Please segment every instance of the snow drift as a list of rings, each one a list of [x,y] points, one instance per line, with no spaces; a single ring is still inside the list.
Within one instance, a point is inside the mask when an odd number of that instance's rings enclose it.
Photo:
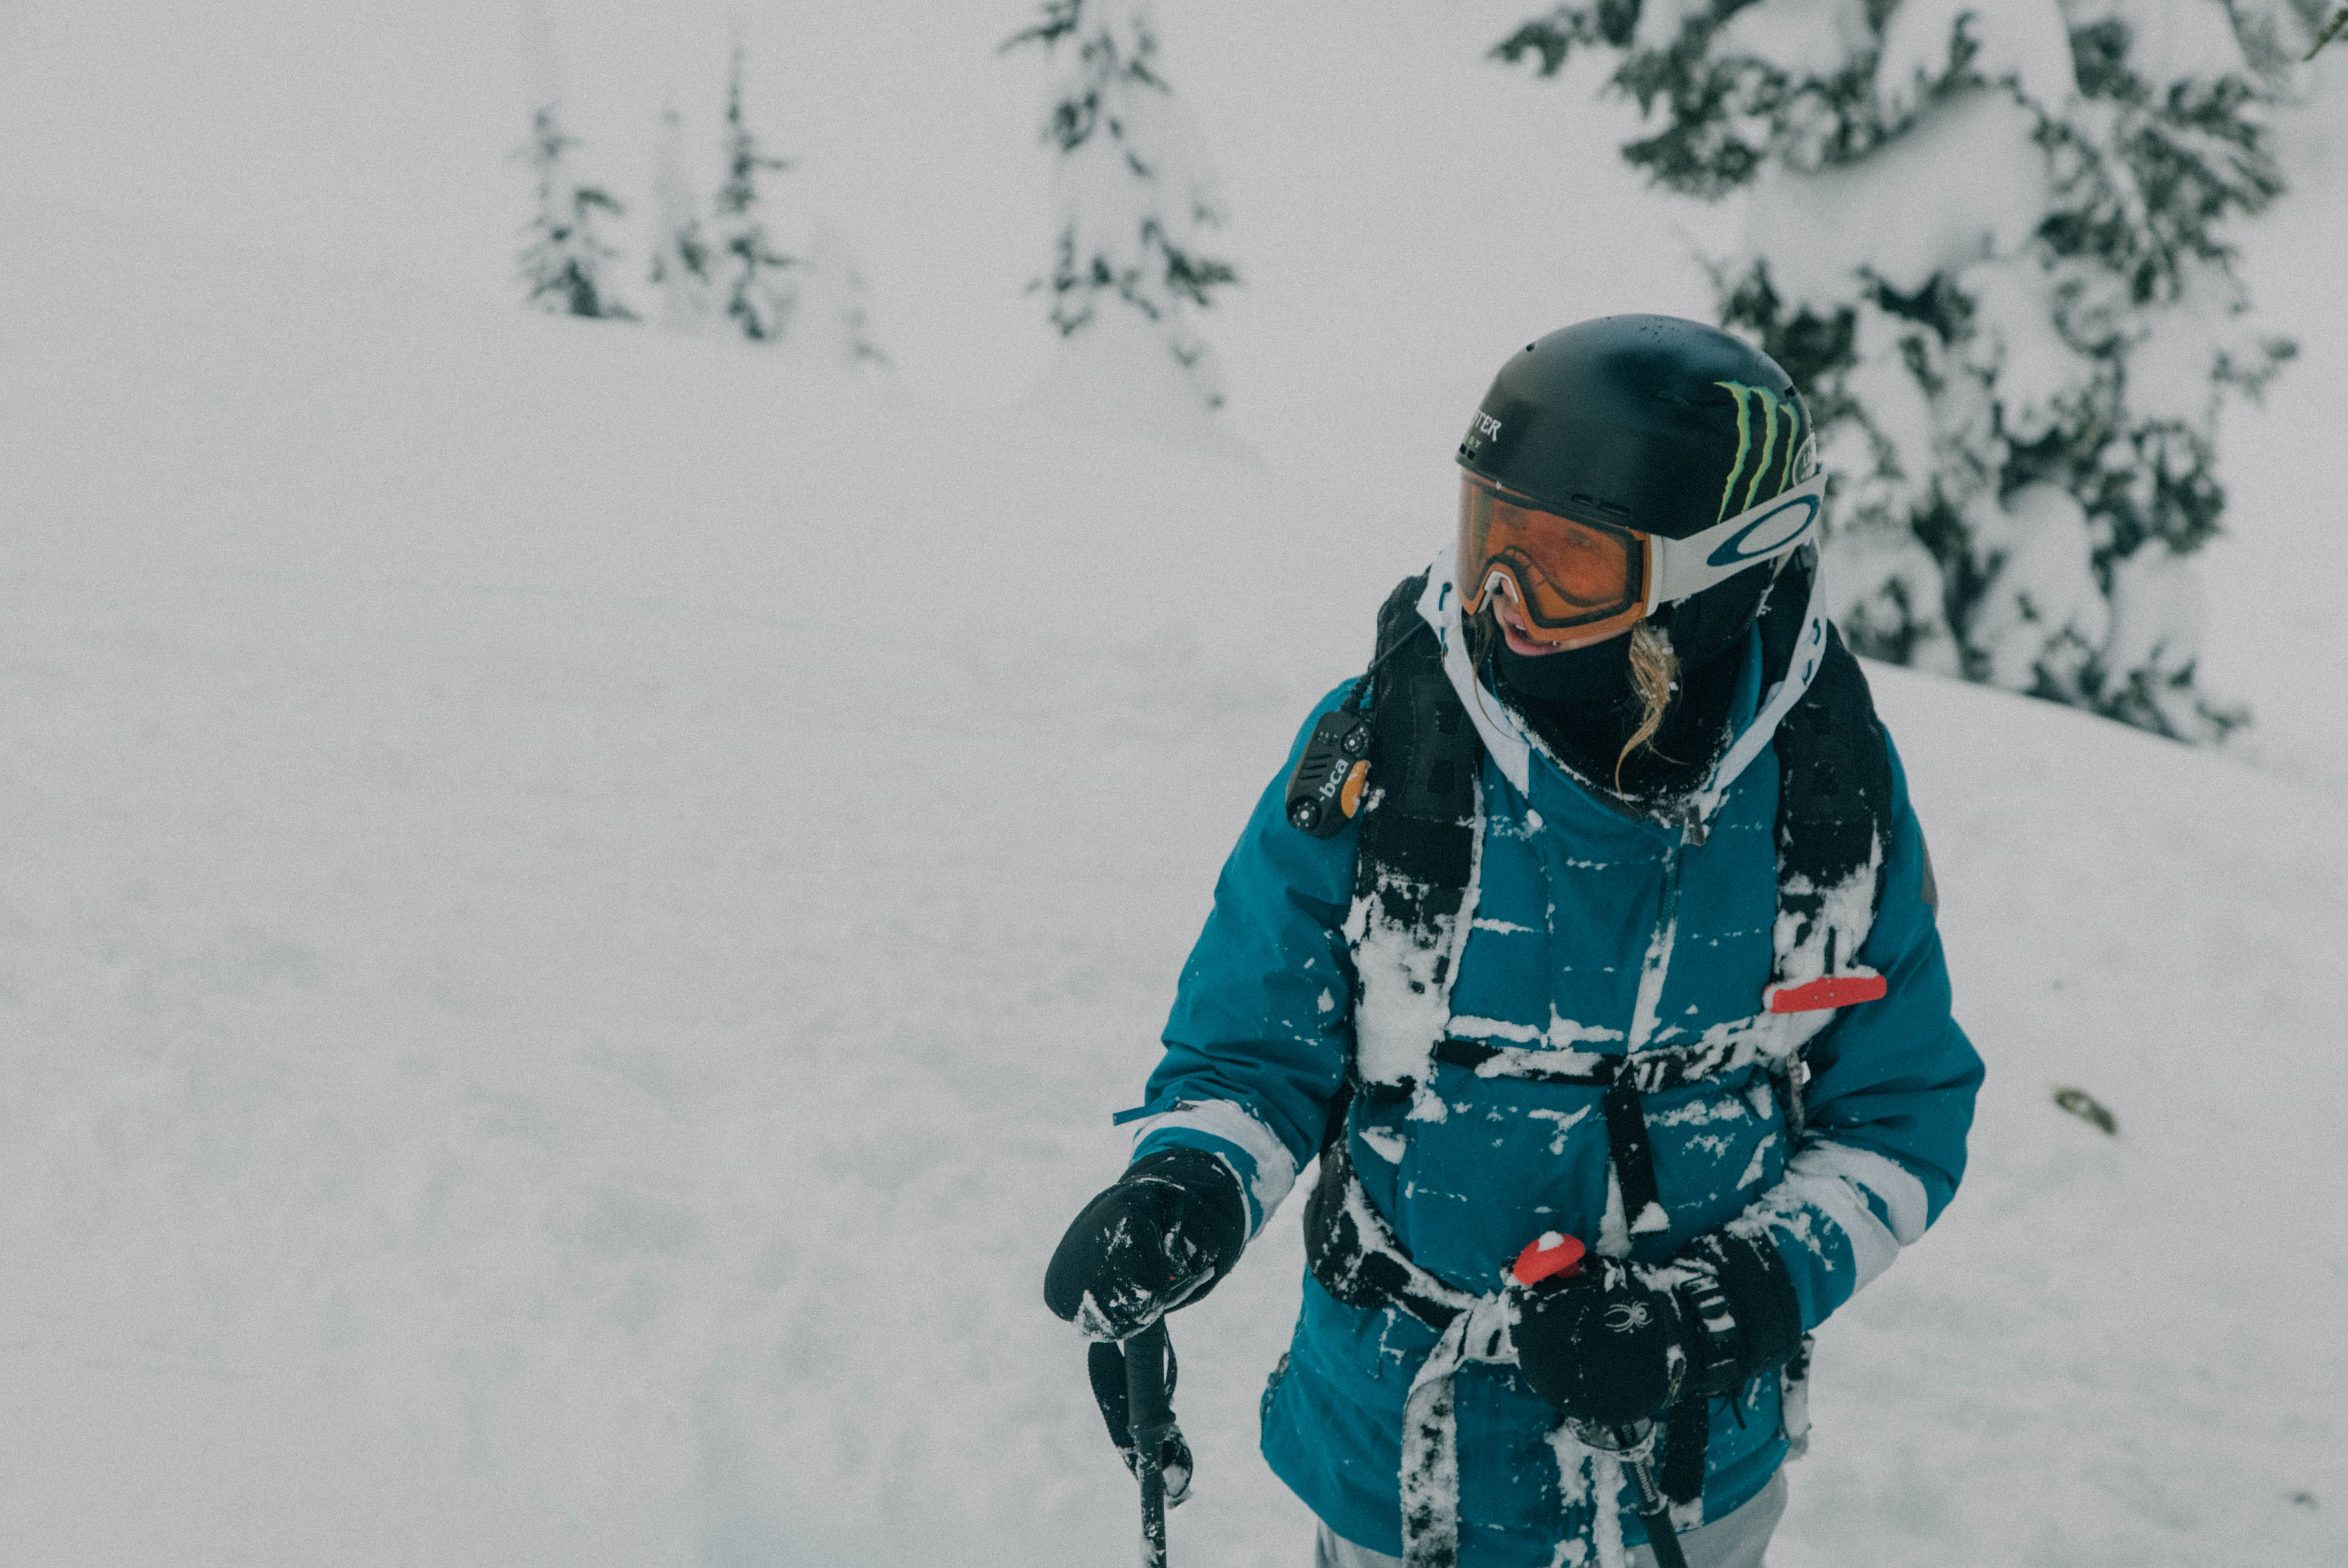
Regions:
[[[263,1564],[1078,1563],[1129,1551],[1131,1490],[1097,1430],[1073,1337],[1040,1307],[1041,1267],[1066,1217],[1120,1163],[1107,1113],[1132,1102],[1226,845],[1312,699],[1365,655],[1377,596],[1437,543],[1446,520],[1343,509],[1210,437],[1126,416],[1097,364],[1083,423],[1048,398],[1008,414],[932,408],[888,385],[801,378],[747,348],[482,309],[232,253],[195,256],[159,297],[129,247],[89,244],[91,217],[32,209],[0,231],[0,1051],[1,1557],[58,1565]],[[1874,671],[1935,855],[1960,1013],[1991,1063],[1968,1185],[1941,1226],[1821,1336],[1814,1453],[1797,1470],[1780,1564],[2319,1563],[2348,1553],[2343,1296],[2348,832],[2330,801],[2228,762],[2023,699]],[[1211,1300],[1174,1319],[1200,1493],[1173,1521],[1179,1562],[1296,1563],[1310,1525],[1252,1454],[1256,1389],[1285,1338],[1301,1263],[1291,1211]],[[2117,1119],[2114,1136],[2055,1107],[2055,1088],[2083,1088]]]

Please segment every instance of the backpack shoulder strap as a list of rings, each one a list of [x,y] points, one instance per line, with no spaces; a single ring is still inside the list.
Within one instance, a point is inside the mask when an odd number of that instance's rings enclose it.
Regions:
[[[1357,825],[1354,896],[1345,929],[1354,959],[1355,1030],[1348,1081],[1377,1095],[1408,1095],[1424,1077],[1444,1019],[1424,999],[1447,993],[1472,897],[1480,828],[1478,789],[1482,743],[1443,665],[1441,644],[1417,610],[1427,579],[1424,573],[1398,583],[1379,610],[1375,656],[1341,706],[1318,722],[1287,787],[1288,820],[1303,831],[1331,837],[1350,820]]]
[[[1880,906],[1884,873],[1883,856],[1890,823],[1892,780],[1888,738],[1875,713],[1864,671],[1830,624],[1819,668],[1804,697],[1783,720],[1777,736],[1782,777],[1776,838],[1781,864],[1781,906],[1807,924],[1822,920],[1826,897],[1860,877],[1868,881],[1867,923]],[[1864,926],[1849,934],[1863,940]]]
[[[1367,782],[1370,788],[1360,817],[1361,848],[1356,869],[1356,897],[1367,897],[1381,889],[1416,900],[1407,915],[1399,905],[1390,911],[1416,925],[1426,915],[1455,913],[1472,876],[1478,804],[1475,790],[1482,743],[1443,665],[1441,647],[1416,609],[1426,580],[1423,573],[1398,585],[1378,612],[1378,651],[1365,679],[1371,682]]]
[[[1780,786],[1776,834],[1777,880],[1773,983],[1764,995],[1770,1013],[1796,1015],[1784,1020],[1792,1037],[1784,1081],[1792,1133],[1800,1137],[1805,1055],[1846,1008],[1883,997],[1887,980],[1857,959],[1882,904],[1891,826],[1892,775],[1888,737],[1875,713],[1864,672],[1830,625],[1820,666],[1804,697],[1785,718],[1774,740],[1779,761]]]

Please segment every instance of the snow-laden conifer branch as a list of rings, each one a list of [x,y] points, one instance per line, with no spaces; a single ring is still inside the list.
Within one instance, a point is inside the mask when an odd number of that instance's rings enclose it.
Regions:
[[[2171,735],[2216,739],[2242,720],[2197,685],[2198,599],[2186,559],[2219,530],[2216,416],[2225,395],[2255,395],[2294,350],[2253,328],[2228,231],[2282,192],[2265,115],[2288,92],[2287,68],[2322,15],[2309,0],[1606,0],[1557,6],[1502,39],[1493,55],[1554,76],[1579,49],[1613,52],[1612,84],[1654,123],[1623,155],[1666,190],[1703,199],[1751,191],[1744,248],[1714,262],[1725,323],[1758,339],[1806,388],[1838,474],[1828,579],[1845,633],[1860,651],[2070,702]]]

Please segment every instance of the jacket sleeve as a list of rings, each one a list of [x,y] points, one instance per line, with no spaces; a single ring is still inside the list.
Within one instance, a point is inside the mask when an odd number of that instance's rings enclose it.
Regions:
[[[1138,1122],[1135,1158],[1169,1147],[1194,1147],[1218,1154],[1232,1166],[1248,1198],[1251,1236],[1261,1228],[1318,1149],[1330,1108],[1344,1078],[1352,1030],[1352,974],[1343,927],[1350,907],[1357,835],[1351,824],[1325,840],[1289,825],[1284,814],[1286,782],[1316,721],[1341,702],[1349,682],[1325,696],[1301,730],[1286,764],[1261,797],[1219,878],[1211,911],[1182,973],[1163,1040],[1167,1052],[1148,1081],[1146,1103],[1117,1119]]]
[[[1800,1300],[1805,1327],[1814,1327],[1888,1266],[1902,1246],[1917,1240],[1952,1200],[1964,1170],[1966,1142],[1984,1065],[1951,1013],[1951,986],[1936,927],[1937,891],[1897,750],[1893,750],[1893,806],[1882,907],[1860,951],[1860,961],[1888,978],[1886,997],[1849,1009],[1811,1048],[1807,1129],[1780,1181],[1731,1224],[1733,1231],[1768,1236],[1787,1264]]]

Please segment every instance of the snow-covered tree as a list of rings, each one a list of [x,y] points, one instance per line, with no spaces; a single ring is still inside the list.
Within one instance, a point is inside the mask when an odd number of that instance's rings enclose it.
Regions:
[[[760,173],[787,169],[790,162],[764,153],[746,120],[743,100],[744,48],[737,41],[732,56],[726,115],[725,174],[714,201],[713,230],[719,292],[724,313],[748,340],[778,342],[787,333],[796,302],[795,272],[801,260],[780,251],[769,233],[758,186]]]
[[[1046,0],[1041,21],[1006,41],[1005,49],[1033,43],[1056,57],[1061,45],[1069,44],[1068,71],[1054,87],[1043,139],[1058,153],[1055,178],[1061,222],[1051,272],[1030,286],[1050,295],[1050,321],[1066,337],[1088,328],[1107,302],[1117,302],[1143,316],[1211,408],[1223,402],[1220,376],[1209,346],[1191,324],[1190,313],[1211,304],[1214,291],[1238,281],[1233,266],[1202,249],[1226,216],[1201,135],[1159,71],[1157,34],[1147,0]]]
[[[846,241],[829,227],[819,227],[800,278],[798,305],[798,333],[812,352],[852,369],[887,369],[891,362],[873,338],[862,267]]]
[[[599,212],[618,219],[624,210],[602,187],[584,181],[574,169],[572,153],[579,140],[561,130],[555,108],[551,102],[535,111],[530,141],[518,154],[537,176],[537,212],[529,228],[530,241],[520,256],[520,274],[529,302],[549,313],[615,319],[633,319],[633,314],[615,295],[603,277],[604,265],[618,254],[594,232]]]
[[[673,105],[664,110],[654,169],[654,197],[660,231],[653,249],[650,280],[662,297],[662,323],[668,329],[690,333],[704,332],[712,322],[716,254],[703,224],[698,203],[685,170],[681,118]]]
[[[1820,425],[1823,459],[1840,476],[1828,545],[1834,613],[1859,651],[2083,706],[2166,734],[2212,740],[2242,721],[2196,684],[2199,599],[2187,559],[2219,530],[2216,414],[2227,395],[2256,395],[2293,348],[2253,330],[2227,229],[2281,191],[2264,120],[2321,10],[2320,0],[1587,0],[1529,21],[1493,52],[1553,75],[1577,48],[1614,52],[1613,87],[1635,99],[1654,129],[1623,152],[1663,188],[1700,199],[1750,192],[1744,249],[1715,262],[1724,323],[1760,341],[1805,387]]]

